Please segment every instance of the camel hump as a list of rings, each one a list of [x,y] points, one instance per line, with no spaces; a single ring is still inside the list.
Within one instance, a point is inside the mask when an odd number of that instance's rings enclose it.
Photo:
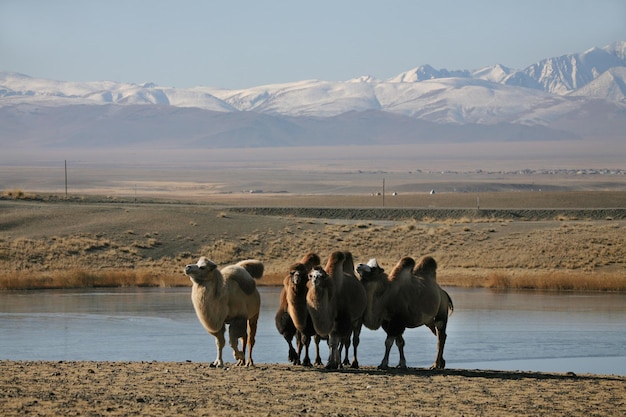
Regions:
[[[430,256],[424,256],[420,261],[413,269],[413,274],[427,278],[436,278],[437,263],[436,263],[435,259]]]
[[[344,256],[344,260],[343,267],[344,271],[346,274],[354,276],[355,273],[354,268],[354,259],[352,253],[349,251],[345,251],[343,252]]]
[[[397,280],[403,278],[410,278],[416,263],[414,259],[410,257],[402,257],[399,261],[394,267],[391,272],[389,276],[389,280],[392,281]]]
[[[261,261],[253,259],[246,259],[248,260],[243,260],[237,263],[237,265],[242,267],[255,279],[261,279],[263,275],[264,271],[264,265]]]
[[[256,289],[256,285],[255,281],[249,272],[243,267],[239,265],[231,265],[224,267],[221,271],[225,281],[231,280],[236,282],[243,292],[247,295],[253,294]]]
[[[337,265],[341,264],[341,265],[343,269],[343,263],[345,259],[345,255],[343,252],[339,251],[334,251],[330,256],[324,269],[328,274],[332,274],[334,270],[334,269]]]
[[[311,271],[315,266],[317,266],[321,265],[321,259],[318,254],[317,254],[313,252],[308,252],[310,253],[305,254],[301,260],[300,263],[305,265],[307,269],[307,271]]]

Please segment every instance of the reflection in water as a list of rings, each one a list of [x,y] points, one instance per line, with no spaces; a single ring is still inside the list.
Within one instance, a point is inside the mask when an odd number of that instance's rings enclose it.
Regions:
[[[190,299],[190,288],[176,289],[117,289],[8,292],[0,292],[0,359],[27,360],[199,361],[208,363],[215,358],[214,338],[206,333],[196,318]],[[445,356],[448,368],[523,370],[589,373],[626,374],[626,324],[624,319],[626,310],[626,294],[576,294],[529,292],[492,292],[488,290],[448,288],[455,305],[455,311],[450,319]],[[253,357],[256,363],[287,363],[287,345],[275,328],[274,317],[278,304],[279,288],[261,288],[262,310]],[[408,329],[405,334],[407,359],[410,367],[429,367],[436,356],[436,339],[427,328]],[[363,329],[359,351],[359,363],[367,366],[378,365],[384,352],[384,331]],[[232,350],[226,346],[224,356],[226,362],[232,362]],[[394,365],[399,360],[395,347],[389,362]],[[322,358],[327,359],[328,349],[323,343]]]

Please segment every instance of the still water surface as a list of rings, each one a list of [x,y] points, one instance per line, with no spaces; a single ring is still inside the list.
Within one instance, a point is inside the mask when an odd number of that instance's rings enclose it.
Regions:
[[[0,359],[25,360],[176,361],[212,362],[216,354],[214,339],[204,331],[196,317],[191,304],[189,288],[174,289],[106,289],[0,292]],[[508,291],[498,292],[482,289],[464,289],[448,288],[456,309],[450,320],[445,355],[448,368],[513,370],[614,374],[626,375],[626,294],[587,294]],[[274,326],[280,288],[261,288],[262,309],[253,357],[256,363],[287,363],[287,345]],[[430,367],[436,355],[436,339],[426,327],[407,330],[405,334],[408,367]],[[359,351],[360,365],[374,366],[379,364],[384,351],[384,331],[363,329]],[[224,360],[232,363],[232,350],[227,346],[224,352]],[[392,365],[399,361],[395,346],[390,359]],[[327,348],[324,343],[322,351],[323,360],[327,359]]]

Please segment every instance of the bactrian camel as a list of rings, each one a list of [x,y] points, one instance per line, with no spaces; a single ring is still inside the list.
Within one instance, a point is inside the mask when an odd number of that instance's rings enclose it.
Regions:
[[[211,367],[224,367],[222,353],[225,343],[225,329],[229,325],[229,341],[237,365],[253,366],[252,351],[254,347],[260,308],[260,296],[256,286],[255,279],[261,278],[263,271],[263,265],[260,261],[252,260],[243,261],[236,265],[230,265],[219,270],[214,262],[205,257],[201,257],[196,264],[190,264],[185,267],[184,272],[193,282],[191,298],[197,317],[205,329],[216,338],[217,356]],[[240,339],[242,343],[242,348],[237,347]],[[246,358],[246,344],[249,352]]]
[[[353,273],[348,275],[344,270],[344,263],[346,256],[343,252],[337,251],[332,253],[326,265],[323,269],[319,267],[314,268],[309,275],[309,291],[307,295],[307,304],[316,332],[320,337],[329,337],[329,357],[326,367],[330,369],[337,369],[341,364],[340,352],[342,346],[347,344],[351,335],[353,335],[354,356],[352,366],[358,367],[357,351],[362,323],[362,319],[366,306],[366,295],[363,287]]]
[[[379,368],[384,369],[388,368],[390,350],[394,342],[398,348],[400,359],[398,368],[406,368],[403,333],[406,328],[413,328],[425,325],[438,337],[438,353],[432,368],[442,369],[446,366],[443,354],[446,338],[447,319],[453,310],[453,304],[449,294],[440,287],[436,280],[437,262],[431,257],[424,257],[417,265],[413,258],[403,257],[388,276],[373,258],[366,264],[359,264],[356,269],[367,292],[367,309],[364,315],[364,325],[374,331],[382,326],[387,335],[385,342],[385,354]]]

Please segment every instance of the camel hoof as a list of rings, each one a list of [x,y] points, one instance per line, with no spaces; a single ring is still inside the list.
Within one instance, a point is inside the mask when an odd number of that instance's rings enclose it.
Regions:
[[[386,365],[380,364],[377,368],[380,370],[387,370],[389,369],[388,365]]]
[[[350,364],[350,368],[355,369],[359,369],[359,366],[358,361],[353,361],[351,365]]]
[[[328,363],[325,368],[329,370],[335,370],[339,368],[339,365],[335,363]]]
[[[313,366],[312,365],[311,361],[309,360],[311,359],[306,359],[302,362],[302,366],[309,367]]]

